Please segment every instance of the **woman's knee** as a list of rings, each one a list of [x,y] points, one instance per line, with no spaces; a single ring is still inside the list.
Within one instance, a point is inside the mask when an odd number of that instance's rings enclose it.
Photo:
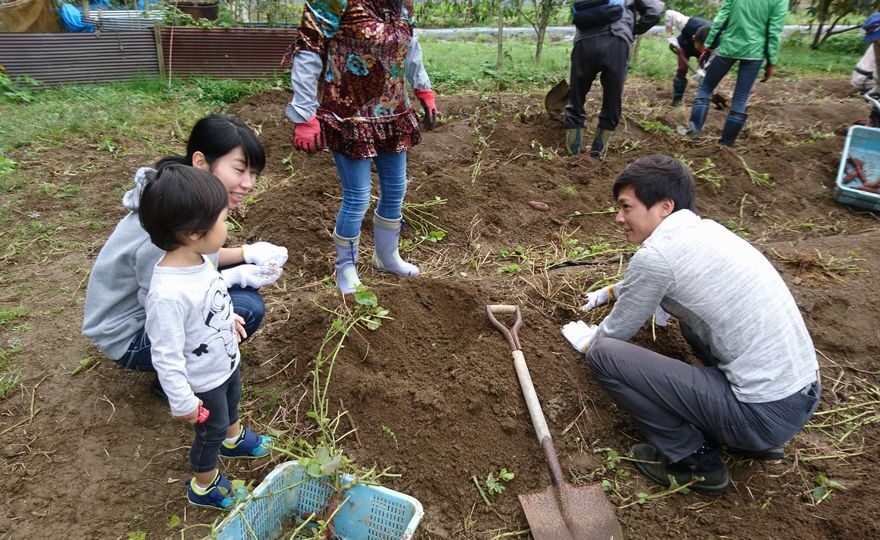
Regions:
[[[232,300],[234,312],[245,320],[244,326],[248,339],[259,328],[265,315],[265,302],[261,294],[256,289],[235,287],[228,290]]]

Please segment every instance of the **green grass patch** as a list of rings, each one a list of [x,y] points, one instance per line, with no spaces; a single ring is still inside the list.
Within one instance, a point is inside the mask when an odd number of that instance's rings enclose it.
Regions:
[[[4,325],[11,321],[15,320],[22,317],[26,315],[27,311],[24,306],[17,306],[17,307],[6,309],[0,309],[0,326]]]
[[[174,81],[170,84],[157,78],[148,78],[106,85],[68,85],[49,88],[33,92],[36,99],[29,103],[0,101],[0,156],[8,155],[11,150],[29,145],[46,146],[58,146],[69,144],[70,139],[87,139],[97,149],[116,155],[125,151],[118,141],[131,140],[143,142],[149,151],[154,149],[157,156],[167,153],[167,127],[179,126],[180,130],[173,130],[176,137],[182,140],[187,136],[189,128],[197,119],[217,109],[267,88],[276,87],[284,82],[277,80],[263,80],[245,81],[203,78]],[[0,191],[9,190],[9,176],[0,161]]]
[[[443,92],[547,89],[559,79],[569,77],[572,42],[546,40],[540,65],[534,64],[535,38],[512,36],[504,40],[504,58],[502,70],[496,70],[496,41],[488,35],[457,39],[439,39],[425,35],[421,40],[426,66],[435,86]],[[836,76],[849,74],[863,52],[864,46],[858,44],[859,35],[845,34],[831,39],[818,51],[810,50],[808,37],[797,37],[783,40],[780,51],[778,75],[783,77]],[[645,36],[639,43],[638,52],[630,66],[630,74],[663,81],[671,80],[676,70],[676,57],[670,52],[664,36]]]

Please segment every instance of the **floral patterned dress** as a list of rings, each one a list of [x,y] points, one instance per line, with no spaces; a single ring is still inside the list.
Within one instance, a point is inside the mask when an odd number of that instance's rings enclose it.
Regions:
[[[406,56],[414,33],[409,15],[412,11],[412,0],[308,0],[305,5],[298,36],[292,48],[291,55],[301,50],[314,52],[322,58],[324,66],[318,89],[319,103],[317,114],[326,146],[353,159],[374,158],[379,151],[393,153],[407,150],[420,142],[417,118],[411,106],[406,87]]]

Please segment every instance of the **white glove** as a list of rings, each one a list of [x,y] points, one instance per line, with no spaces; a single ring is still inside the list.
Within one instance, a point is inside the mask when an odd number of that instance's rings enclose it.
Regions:
[[[256,243],[242,246],[242,251],[244,259],[246,263],[264,266],[265,265],[274,265],[282,268],[288,259],[288,252],[287,247],[277,246],[268,242],[258,242]]]
[[[256,288],[260,288],[272,284],[280,277],[282,270],[279,266],[268,265],[243,264],[223,270],[222,269],[221,274],[226,282],[227,286],[235,286]]]
[[[562,334],[573,347],[579,352],[586,352],[597,331],[598,327],[594,325],[589,325],[582,321],[578,320],[565,324],[562,328]]]
[[[679,43],[677,37],[667,37],[667,41],[670,46],[677,50],[680,48]]]
[[[610,302],[613,296],[613,289],[614,285],[591,292],[584,295],[587,301],[586,303],[580,307],[581,311],[586,312]]]
[[[669,318],[672,316],[662,308],[663,307],[658,306],[655,311],[654,316],[654,321],[655,325],[663,327],[667,326]]]

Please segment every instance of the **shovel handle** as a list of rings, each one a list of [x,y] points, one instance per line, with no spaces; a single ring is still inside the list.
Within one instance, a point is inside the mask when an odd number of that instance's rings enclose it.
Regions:
[[[515,351],[522,349],[518,337],[518,331],[522,324],[522,317],[519,307],[514,305],[505,305],[487,305],[485,310],[490,321],[495,327],[507,340],[512,350]],[[495,314],[515,314],[516,318],[513,327],[507,327],[496,319]]]
[[[561,486],[564,482],[561,468],[547,423],[535,390],[525,358],[521,350],[513,350],[514,365],[523,395],[527,405],[532,423],[543,452],[554,485]]]

